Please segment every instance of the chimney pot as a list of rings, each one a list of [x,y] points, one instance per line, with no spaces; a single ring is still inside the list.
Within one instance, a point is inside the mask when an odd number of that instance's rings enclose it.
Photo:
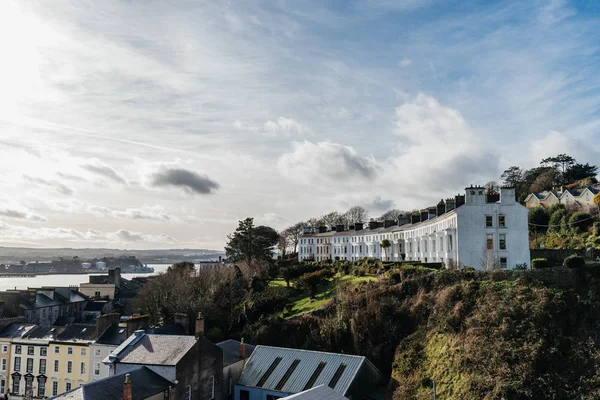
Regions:
[[[198,337],[204,336],[204,319],[200,311],[196,320],[195,331],[195,336]]]
[[[244,342],[244,338],[241,339],[240,348],[240,356],[242,360],[245,360],[246,358],[246,346]]]
[[[130,374],[126,374],[123,389],[123,400],[131,400],[133,399],[132,392],[132,382],[131,384]]]

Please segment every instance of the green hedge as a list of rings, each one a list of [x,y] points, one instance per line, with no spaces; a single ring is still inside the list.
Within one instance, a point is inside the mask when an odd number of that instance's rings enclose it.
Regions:
[[[550,264],[546,258],[536,258],[538,259],[534,259],[531,261],[532,267],[532,269],[545,269],[550,267]]]
[[[575,255],[573,255],[566,258],[565,259],[563,265],[568,268],[581,268],[585,266],[585,261],[581,256]]]

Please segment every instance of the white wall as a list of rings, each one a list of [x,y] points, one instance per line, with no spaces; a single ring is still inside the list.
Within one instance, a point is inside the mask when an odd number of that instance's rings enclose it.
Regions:
[[[118,346],[114,345],[110,345],[94,343],[90,345],[91,356],[90,357],[90,381],[94,381],[100,379],[105,378],[109,376],[109,366],[102,363],[103,360],[115,350]],[[99,363],[99,373],[97,376],[95,373],[97,363]]]

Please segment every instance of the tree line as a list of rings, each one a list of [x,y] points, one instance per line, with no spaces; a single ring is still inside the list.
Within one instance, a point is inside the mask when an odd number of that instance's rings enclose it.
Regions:
[[[525,169],[519,166],[512,166],[505,170],[500,177],[504,185],[515,187],[518,201],[523,202],[529,193],[533,192],[538,193],[562,186],[581,187],[593,183],[597,183],[596,176],[598,172],[598,167],[587,162],[584,164],[580,163],[572,156],[565,154],[558,154],[560,155],[546,158],[541,161],[539,166],[529,169]]]

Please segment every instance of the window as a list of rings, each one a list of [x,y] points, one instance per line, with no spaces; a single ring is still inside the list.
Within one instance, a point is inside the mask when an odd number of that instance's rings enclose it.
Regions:
[[[55,360],[54,363],[54,372],[59,372],[59,360]]]
[[[500,260],[500,267],[503,268],[507,268],[507,258],[505,257],[501,257]]]
[[[17,357],[15,358],[14,369],[17,373],[18,372],[20,371],[21,362],[21,358],[19,357]]]
[[[47,349],[46,347],[42,347],[41,349],[40,347],[40,356],[47,356]]]
[[[58,395],[58,381],[53,381],[52,384],[52,396],[54,396]]]
[[[31,375],[26,375],[25,378],[25,392],[26,394],[32,391],[33,381],[33,376]]]
[[[60,353],[60,349],[59,346],[54,346],[54,352],[55,354],[59,354]]]
[[[21,354],[22,350],[22,349],[21,345],[16,345],[15,350],[15,354]]]
[[[67,373],[70,374],[72,373],[72,361],[67,361]]]
[[[96,349],[95,351],[95,355],[98,356],[102,355],[101,354],[101,350],[100,349]]]
[[[80,353],[82,356],[86,356],[87,354],[87,350],[86,348],[82,348],[80,349]]]
[[[504,215],[499,215],[498,218],[498,226],[501,227],[506,227],[506,219]]]
[[[34,347],[32,346],[28,346],[27,350],[27,354],[30,355],[34,355]]]
[[[334,374],[328,385],[330,388],[335,389],[335,387],[342,375],[346,368],[346,364],[340,364],[340,365]]]
[[[65,391],[70,391],[72,387],[72,386],[71,382],[66,382],[65,385]]]
[[[73,349],[72,347],[68,347],[67,350],[68,355],[72,355],[73,353]]]
[[[31,373],[33,373],[33,358],[27,358],[27,361],[26,372]]]
[[[486,227],[493,227],[493,220],[492,216],[488,215],[486,215]]]
[[[44,377],[39,377],[38,380],[38,397],[42,397],[45,396],[45,390],[46,378]]]
[[[6,383],[6,382],[4,379],[0,379],[0,393],[5,393]]]
[[[7,359],[5,358],[2,359],[1,369],[2,371],[6,371],[7,367]]]
[[[97,291],[95,293],[95,297],[97,298],[101,297],[101,292]]]
[[[8,351],[8,347],[7,345],[3,345],[2,347],[2,351],[3,353],[7,353]]]
[[[41,374],[45,374],[46,372],[46,359],[40,359],[39,369],[39,373]]]
[[[85,364],[86,363],[82,362],[80,364],[80,375],[85,375],[86,367],[85,368]]]
[[[14,394],[18,394],[20,390],[20,382],[21,376],[19,375],[13,375],[12,380],[12,391]]]
[[[250,400],[249,390],[240,390],[240,400]]]
[[[494,249],[493,240],[493,234],[487,234],[486,237],[486,246],[487,250],[492,250]]]
[[[187,400],[191,400],[191,385],[189,385],[185,388],[184,399]]]
[[[98,376],[99,374],[100,376],[100,363],[96,362],[98,363],[95,363],[94,371],[94,375]]]
[[[506,244],[506,234],[500,234],[499,237],[499,249],[501,250],[505,250],[507,249]]]
[[[209,380],[210,387],[209,391],[210,390],[211,395],[210,400],[213,400],[215,397],[215,379],[214,375],[212,376],[211,376]]]
[[[326,363],[324,362],[320,362],[320,363],[315,370],[307,382],[303,389],[303,391],[305,391],[311,389],[322,372],[326,365]]]

